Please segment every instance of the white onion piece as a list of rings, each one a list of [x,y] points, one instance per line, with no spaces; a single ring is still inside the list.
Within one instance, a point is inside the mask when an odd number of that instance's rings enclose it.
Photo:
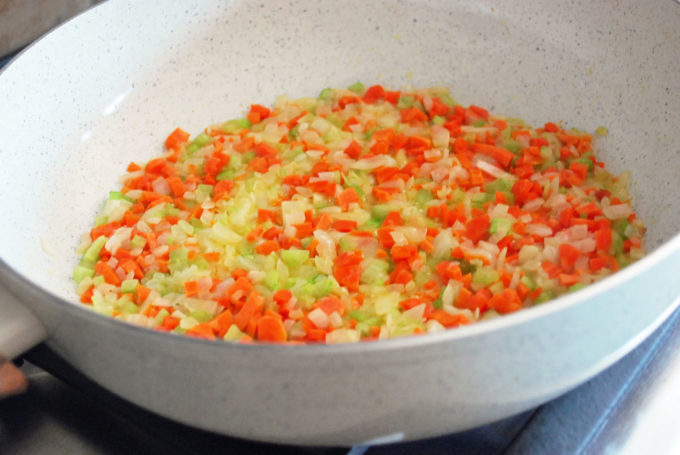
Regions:
[[[162,177],[159,177],[152,181],[152,187],[154,192],[164,195],[169,195],[171,190],[169,185],[166,180]]]
[[[596,240],[592,238],[587,238],[581,240],[570,242],[571,245],[582,253],[588,253],[594,251],[596,248]]]
[[[602,210],[604,215],[608,218],[612,220],[616,220],[626,218],[631,215],[633,211],[631,206],[627,204],[616,204],[618,205],[603,206]]]
[[[539,236],[543,237],[547,237],[552,235],[552,230],[549,226],[542,224],[528,224],[526,227],[526,231],[530,234]]]
[[[397,163],[391,156],[387,155],[376,155],[371,157],[358,160],[352,165],[352,168],[362,170],[373,169],[384,166],[393,166]]]
[[[541,208],[545,201],[541,198],[537,198],[524,204],[523,208],[522,206],[522,211],[532,212],[537,210]]]

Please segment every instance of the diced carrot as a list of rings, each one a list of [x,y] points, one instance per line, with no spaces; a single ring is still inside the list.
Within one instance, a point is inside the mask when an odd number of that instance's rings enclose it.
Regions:
[[[199,292],[199,286],[197,281],[188,281],[184,283],[185,294],[187,297],[191,297],[197,295]]]
[[[173,150],[178,149],[182,145],[187,142],[190,136],[187,132],[177,127],[165,140],[165,145],[168,150]]]
[[[467,324],[471,321],[463,314],[451,314],[443,310],[436,310],[431,313],[430,319],[436,320],[445,327],[449,328],[453,327],[457,327],[461,325]]]
[[[575,263],[581,255],[580,251],[571,245],[567,243],[560,245],[558,250],[559,254],[560,262],[562,268],[568,271],[573,269]]]
[[[355,229],[356,229],[357,225],[357,221],[353,220],[334,220],[333,225],[334,229],[340,232],[350,232]]]
[[[208,323],[202,323],[192,327],[186,331],[187,335],[210,340],[216,340],[215,334],[213,330]]]
[[[259,254],[267,255],[280,249],[279,243],[274,240],[268,240],[263,242],[256,246],[256,252]]]
[[[244,331],[251,319],[257,315],[261,314],[264,306],[264,298],[256,291],[252,291],[249,295],[243,306],[238,313],[234,316],[233,321],[241,331]]]
[[[221,313],[211,320],[208,324],[210,327],[218,337],[223,338],[226,333],[232,324],[233,316],[230,310],[228,309]]]
[[[287,338],[287,333],[280,317],[266,315],[259,318],[257,322],[257,339],[261,341],[270,342],[285,342]]]
[[[351,203],[359,203],[360,199],[358,194],[354,188],[347,188],[342,191],[337,197],[337,201],[339,206],[341,207],[343,211],[347,211]]]
[[[110,284],[118,286],[121,284],[121,281],[116,274],[112,268],[105,262],[101,260],[95,264],[95,272],[100,275],[104,277],[105,281]]]

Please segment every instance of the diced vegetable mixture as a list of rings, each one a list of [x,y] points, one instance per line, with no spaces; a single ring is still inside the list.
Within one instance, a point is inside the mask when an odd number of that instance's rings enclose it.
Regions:
[[[253,103],[246,117],[211,126],[193,138],[178,127],[165,140],[166,153],[144,164],[130,163],[120,191],[112,191],[93,228],[81,246],[82,260],[73,273],[81,301],[97,312],[157,330],[210,339],[233,341],[340,343],[435,332],[496,317],[539,304],[602,279],[644,255],[642,240],[645,229],[631,207],[626,174],[614,178],[594,156],[591,135],[550,122],[536,129],[517,119],[494,116],[482,107],[458,105],[444,88],[390,91],[379,85],[366,88],[358,82],[347,89],[323,89],[317,98],[290,99],[280,96],[272,109]]]

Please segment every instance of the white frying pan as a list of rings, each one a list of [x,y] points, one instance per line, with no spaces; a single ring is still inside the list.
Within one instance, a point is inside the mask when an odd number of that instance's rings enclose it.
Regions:
[[[638,2],[633,0],[548,2],[431,1],[143,1],[110,1],[76,18],[29,48],[0,74],[0,280],[8,291],[0,299],[0,350],[8,359],[41,340],[88,377],[117,394],[158,414],[204,429],[247,438],[301,444],[352,444],[382,437],[414,439],[470,428],[536,406],[587,380],[628,352],[665,319],[678,303],[680,262],[680,6],[670,0]],[[344,87],[358,80],[393,87],[447,85],[462,104],[480,104],[500,114],[521,117],[536,125],[550,119],[591,131],[604,124],[610,135],[598,141],[601,157],[615,173],[630,169],[636,211],[648,223],[647,257],[602,282],[539,307],[480,324],[437,334],[363,344],[327,346],[242,345],[210,342],[153,332],[100,316],[77,304],[70,274],[77,260],[74,249],[105,197],[131,160],[144,161],[159,153],[164,137],[178,125],[196,134],[205,126],[240,115],[250,102],[271,103],[276,95],[315,96],[324,86]]]

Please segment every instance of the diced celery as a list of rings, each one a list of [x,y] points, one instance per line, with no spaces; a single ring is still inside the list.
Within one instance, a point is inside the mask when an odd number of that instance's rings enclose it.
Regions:
[[[371,218],[362,225],[361,224],[360,229],[366,230],[370,230],[379,228],[381,226],[382,222],[383,221],[373,218]]]
[[[280,254],[282,259],[288,267],[295,267],[299,266],[309,259],[309,251],[300,249],[290,249],[286,250],[281,250]]]
[[[586,285],[582,283],[577,283],[569,287],[569,292],[574,292],[586,287]]]
[[[426,189],[420,189],[416,194],[414,201],[416,205],[417,205],[422,208],[426,203],[434,199],[434,198],[431,191]]]
[[[134,293],[136,290],[137,286],[140,282],[136,279],[131,279],[127,280],[123,280],[121,284],[120,289],[122,293]]]
[[[288,134],[289,138],[293,139],[297,138],[297,137],[299,133],[299,125],[295,125],[294,127],[289,130]]]
[[[100,236],[94,240],[83,256],[81,264],[86,266],[95,264],[99,258],[99,254],[106,243],[108,238],[104,236]]]
[[[319,99],[328,100],[332,99],[334,95],[334,90],[331,88],[326,88],[321,91],[319,95]]]
[[[94,225],[97,226],[105,224],[108,222],[108,216],[104,215],[99,215],[95,217],[94,221]]]
[[[364,312],[357,310],[350,310],[349,315],[349,317],[355,319],[359,322],[362,322],[369,318],[369,315]]]
[[[311,292],[312,296],[318,299],[323,297],[329,294],[332,289],[333,285],[333,280],[329,278],[324,278],[319,280],[315,280]]]
[[[620,255],[623,251],[623,236],[619,235],[618,231],[612,231],[612,243],[610,249],[610,253],[612,256],[616,256]]]
[[[157,314],[154,319],[155,319],[156,324],[161,325],[165,317],[170,316],[170,314],[168,310],[164,308],[157,313]]]
[[[169,260],[168,267],[170,270],[172,272],[184,269],[188,266],[188,251],[184,246],[171,250],[169,253]]]
[[[116,306],[121,313],[126,314],[134,314],[139,313],[140,309],[135,303],[129,300],[125,299],[126,300],[120,299],[116,302]]]
[[[375,304],[375,310],[378,315],[385,315],[392,312],[394,310],[398,309],[399,303],[400,294],[395,292],[392,292],[379,296],[375,299],[374,306]]]
[[[497,271],[493,269],[484,267],[481,267],[473,273],[473,282],[483,286],[487,286],[499,280],[499,275]]]
[[[514,154],[519,154],[522,148],[520,143],[514,140],[508,139],[510,140],[505,140],[503,143],[503,148],[507,149],[508,150]]]
[[[204,133],[200,133],[186,148],[186,149],[189,154],[193,153],[203,147],[213,142],[213,138],[208,135]]]
[[[251,127],[250,121],[246,118],[242,118],[240,119],[230,120],[222,124],[221,129],[224,132],[228,134],[233,134],[238,132],[244,129],[247,129]]]
[[[619,234],[622,238],[626,238],[625,233],[626,230],[629,225],[629,222],[624,218],[621,219],[613,221],[611,226],[613,230]]]
[[[234,170],[229,168],[225,168],[218,174],[216,178],[218,181],[229,180],[233,180],[235,176],[235,172]]]
[[[388,276],[389,264],[388,262],[380,259],[376,259],[370,262],[368,266],[363,269],[361,276],[361,282],[363,283],[375,285],[382,285],[386,280]]]
[[[191,317],[202,323],[208,322],[214,318],[214,315],[210,312],[203,310],[195,310],[189,313],[190,318]]]
[[[145,246],[146,244],[146,239],[140,235],[135,235],[131,240],[131,244],[132,248],[141,248]]]
[[[465,260],[459,260],[458,263],[461,269],[462,274],[473,273],[476,271],[477,267],[469,262]]]
[[[450,202],[454,204],[457,204],[461,202],[465,199],[465,193],[462,189],[458,188],[457,188],[450,193],[451,195]]]
[[[397,108],[402,109],[409,108],[413,106],[415,99],[413,96],[407,95],[409,96],[401,96],[398,100],[397,104]]]
[[[244,163],[250,163],[256,156],[255,152],[251,151],[250,151],[243,153],[241,156]]]
[[[73,274],[73,278],[78,284],[87,277],[91,277],[94,276],[95,271],[91,268],[83,265],[79,265],[75,267]]]
[[[550,290],[545,290],[544,289],[534,302],[537,304],[543,303],[552,299],[556,296],[555,295],[554,291]]]
[[[505,179],[501,178],[498,178],[486,184],[485,184],[484,188],[486,193],[493,195],[498,191],[505,192],[510,192],[513,186],[513,183]]]
[[[94,286],[98,286],[104,283],[105,283],[105,279],[103,276],[99,275],[97,276],[96,276],[92,279],[93,283]]]
[[[375,204],[371,209],[372,217],[382,221],[390,212],[395,211],[399,211],[398,207],[391,204]]]
[[[364,89],[364,84],[360,82],[356,82],[348,87],[348,90],[352,91],[359,94],[363,93]]]
[[[526,275],[521,278],[520,277],[520,282],[527,286],[532,292],[536,289],[536,284],[533,279]]]
[[[263,284],[268,288],[273,291],[278,289],[279,278],[279,274],[277,270],[268,271],[263,280]]]
[[[482,119],[480,119],[473,122],[472,126],[477,127],[483,127],[486,125],[486,121]]]
[[[489,229],[489,233],[492,234],[499,232],[505,235],[507,235],[512,227],[513,222],[511,219],[499,218],[491,218],[491,224]]]
[[[226,341],[235,341],[241,339],[245,334],[234,324],[233,323],[227,331],[223,338]]]
[[[109,199],[112,200],[119,199],[126,200],[132,202],[132,199],[131,199],[123,194],[122,192],[118,191],[110,191],[109,194]]]
[[[432,119],[432,123],[435,125],[443,125],[446,121],[447,120],[443,117],[439,116],[434,116]]]
[[[579,159],[575,159],[571,162],[578,162],[588,166],[589,173],[593,171],[593,161],[589,159],[585,158],[577,158]]]

